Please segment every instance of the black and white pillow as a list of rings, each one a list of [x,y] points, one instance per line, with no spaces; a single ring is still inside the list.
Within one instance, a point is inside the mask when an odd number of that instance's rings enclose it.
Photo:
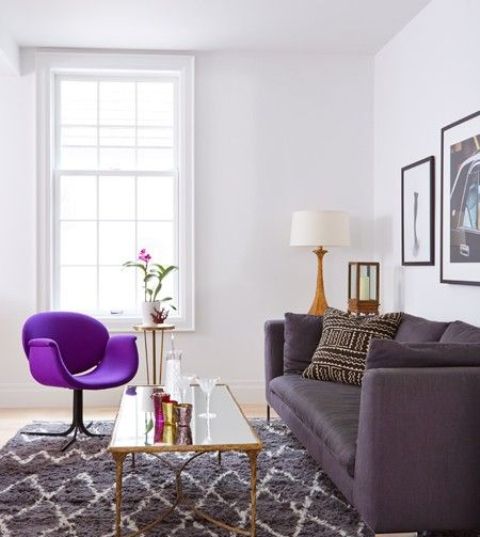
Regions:
[[[323,317],[323,328],[321,337],[310,364],[303,373],[304,378],[357,385],[361,385],[366,362],[366,358],[370,342],[373,338],[384,339],[393,339],[402,320],[402,313],[391,313],[375,316],[357,317],[333,308],[328,308]]]

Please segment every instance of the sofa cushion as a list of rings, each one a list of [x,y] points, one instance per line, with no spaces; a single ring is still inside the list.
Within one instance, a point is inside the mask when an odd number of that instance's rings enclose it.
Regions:
[[[440,342],[445,343],[473,343],[480,344],[480,328],[470,324],[460,321],[455,321],[450,324],[441,337]]]
[[[284,355],[284,373],[301,373],[310,363],[314,352],[319,342],[322,330],[322,317],[313,315],[303,314],[285,313],[285,332]]]
[[[394,339],[399,342],[404,343],[411,343],[432,342],[439,341],[449,324],[448,322],[443,322],[433,321],[405,313],[404,312],[403,317]]]
[[[438,342],[405,344],[390,340],[372,340],[367,357],[366,369],[389,368],[442,367],[473,367],[480,366],[480,344],[464,343],[444,343]]]
[[[361,385],[369,344],[372,338],[392,339],[395,335],[402,318],[402,313],[391,313],[375,316],[360,317],[332,308],[328,308],[323,318],[323,328],[319,344],[313,356],[311,364],[306,368],[303,374],[305,378],[350,384]]]
[[[319,438],[337,461],[345,467],[350,475],[354,475],[355,454],[358,426],[361,388],[357,386],[317,381],[305,379],[298,375],[286,375],[273,379],[270,383],[270,390],[276,394]]]

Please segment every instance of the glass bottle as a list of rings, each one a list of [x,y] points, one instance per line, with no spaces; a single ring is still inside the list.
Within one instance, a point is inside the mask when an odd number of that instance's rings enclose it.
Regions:
[[[166,355],[165,370],[165,389],[168,394],[170,394],[172,400],[179,401],[181,397],[182,383],[182,368],[181,364],[183,355],[182,351],[175,349],[174,341],[174,337],[172,334],[171,343],[171,350],[168,351]]]

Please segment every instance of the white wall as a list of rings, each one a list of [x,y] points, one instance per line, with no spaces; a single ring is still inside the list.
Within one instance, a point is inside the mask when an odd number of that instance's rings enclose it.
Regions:
[[[291,211],[304,208],[349,210],[353,219],[353,248],[333,250],[326,259],[327,292],[332,306],[346,306],[347,260],[371,258],[372,242],[373,60],[365,56],[330,56],[269,54],[201,53],[196,59],[196,332],[177,335],[177,346],[185,350],[185,368],[198,374],[217,375],[230,382],[242,401],[259,402],[263,401],[263,324],[266,319],[281,317],[285,311],[307,311],[314,293],[315,259],[308,249],[288,247]],[[0,160],[2,164],[0,226],[2,230],[1,297],[2,379],[0,383],[1,406],[59,404],[70,402],[65,391],[39,387],[31,380],[18,342],[23,318],[35,311],[34,268],[35,223],[34,122],[34,83],[31,75],[0,80]],[[118,390],[86,395],[86,403],[115,403]],[[11,264],[18,254],[23,255],[19,268]],[[137,380],[143,379],[143,364]]]
[[[35,239],[35,120],[34,97],[34,76],[30,75],[22,77],[0,77],[0,256],[0,404],[5,407],[23,403],[22,399],[26,396],[24,389],[29,374],[26,361],[22,355],[20,348],[20,333],[23,320],[33,311],[35,295],[36,248]],[[28,403],[35,404],[31,399]]]
[[[385,310],[400,309],[431,318],[449,320],[457,318],[480,325],[480,288],[439,283],[440,251],[439,247],[440,201],[440,128],[480,109],[480,70],[478,66],[480,3],[476,0],[433,0],[420,14],[375,57],[374,149],[375,157],[375,234],[377,253],[381,257],[383,271],[383,301]],[[431,154],[436,156],[436,265],[432,267],[401,267],[400,193],[401,185],[400,173],[401,167]]]

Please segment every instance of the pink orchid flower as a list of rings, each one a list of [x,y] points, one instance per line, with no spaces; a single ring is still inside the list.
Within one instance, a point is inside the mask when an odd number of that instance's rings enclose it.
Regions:
[[[140,250],[138,257],[138,259],[147,263],[151,260],[151,255],[148,253],[147,253],[145,248],[144,248]]]

